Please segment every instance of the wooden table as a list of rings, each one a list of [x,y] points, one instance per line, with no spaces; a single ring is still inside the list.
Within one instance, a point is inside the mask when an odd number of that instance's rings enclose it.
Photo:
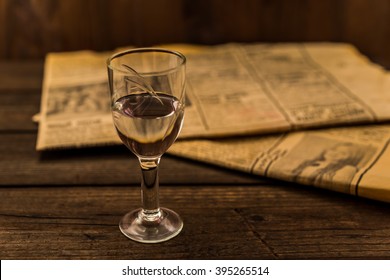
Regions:
[[[38,153],[35,149],[38,126],[31,121],[31,116],[39,111],[43,68],[42,60],[22,62],[0,62],[0,259],[390,259],[390,208],[387,204],[302,186],[257,177],[167,155],[163,157],[160,170],[161,186],[161,204],[177,211],[184,219],[184,229],[180,235],[167,242],[159,244],[141,244],[131,241],[121,234],[118,228],[118,221],[125,212],[140,206],[139,173],[137,160],[123,146]]]

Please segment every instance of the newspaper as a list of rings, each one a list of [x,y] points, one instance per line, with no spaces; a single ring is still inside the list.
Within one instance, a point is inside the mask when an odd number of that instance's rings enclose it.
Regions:
[[[170,148],[169,153],[259,175],[365,197],[390,202],[390,176],[387,171],[390,161],[388,146],[390,139],[390,125],[377,123],[390,120],[390,77],[389,73],[363,56],[352,45],[328,43],[306,43],[302,44],[231,44],[209,47],[186,45],[164,46],[184,53],[188,57],[185,124],[178,141]],[[105,61],[112,54],[87,51],[78,52],[50,54],[46,57],[41,106],[37,146],[38,150],[98,145],[121,144],[112,122]],[[303,130],[314,127],[318,130]]]
[[[388,170],[390,163],[390,125],[367,125],[356,127],[344,127],[285,133],[277,135],[259,137],[259,136],[208,140],[204,139],[178,141],[170,148],[169,152],[176,155],[206,162],[271,178],[293,182],[383,201],[390,202],[390,174]]]
[[[306,128],[315,128],[327,126],[385,121],[390,120],[390,75],[380,67],[370,62],[351,45],[335,43],[308,43],[306,44],[229,44],[211,47],[195,47],[190,45],[166,46],[184,53],[188,57],[187,70],[187,82],[186,117],[180,138],[219,137],[239,135],[249,135],[291,131]],[[86,51],[66,53],[51,53],[46,57],[37,145],[38,150],[120,143],[111,120],[105,61],[111,54]]]

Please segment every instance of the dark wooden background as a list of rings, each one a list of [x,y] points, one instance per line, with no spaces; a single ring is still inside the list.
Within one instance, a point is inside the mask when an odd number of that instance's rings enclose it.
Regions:
[[[0,59],[19,59],[42,58],[48,51],[66,51],[82,49],[109,50],[125,45],[146,46],[164,43],[182,43],[215,44],[227,42],[255,42],[314,41],[339,41],[352,43],[372,59],[389,68],[390,64],[390,1],[386,0],[198,0],[156,0],[150,1],[134,0],[0,0]]]

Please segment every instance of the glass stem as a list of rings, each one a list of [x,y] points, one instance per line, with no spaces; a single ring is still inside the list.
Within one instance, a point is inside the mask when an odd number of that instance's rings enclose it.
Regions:
[[[141,184],[142,210],[139,214],[141,219],[147,223],[159,223],[162,218],[162,214],[159,207],[159,177],[158,172],[160,157],[155,158],[139,158],[141,169],[141,174],[142,178],[141,180]]]

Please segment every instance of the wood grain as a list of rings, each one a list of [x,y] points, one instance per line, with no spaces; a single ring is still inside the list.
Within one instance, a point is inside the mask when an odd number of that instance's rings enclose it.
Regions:
[[[41,96],[41,92],[34,90],[8,90],[4,91],[0,89],[0,131],[13,131],[15,134],[22,131],[27,132],[27,131],[36,132],[39,125],[32,121],[32,116],[39,113],[40,104]]]
[[[7,56],[6,53],[6,25],[7,27],[6,20],[6,14],[7,8],[6,6],[7,2],[2,0],[0,0],[0,42],[2,42],[0,45],[0,58],[3,58]]]
[[[38,60],[18,61],[8,61],[0,60],[0,95],[6,93],[10,90],[35,90],[40,92],[42,86],[43,70],[43,58]]]
[[[120,233],[117,225],[120,218],[124,213],[139,206],[139,193],[135,189],[119,187],[54,187],[47,189],[39,188],[0,188],[2,203],[0,207],[0,223],[2,227],[0,234],[0,259],[144,259],[335,259],[390,259],[390,242],[387,237],[390,233],[390,210],[388,205],[317,190],[312,190],[296,186],[212,186],[199,186],[166,187],[161,193],[161,203],[178,211],[184,219],[185,226],[183,232],[177,237],[165,243],[150,245],[139,244],[129,240]]]
[[[355,44],[363,53],[390,69],[390,55],[388,51],[390,44],[390,3],[386,0],[259,0],[226,1],[220,0],[157,0],[151,1],[129,0],[66,0],[0,0],[0,38],[2,43],[0,47],[0,58],[7,59],[42,58],[47,52],[85,49],[102,50],[111,50],[117,47],[130,45],[143,46],[172,43],[216,44],[230,42],[255,42],[316,41],[341,41]]]
[[[37,132],[37,124],[32,122],[32,115],[39,113],[40,107],[41,94],[43,71],[43,64],[42,60],[34,60],[27,62],[10,62],[0,61],[0,133],[6,131],[28,131]]]

